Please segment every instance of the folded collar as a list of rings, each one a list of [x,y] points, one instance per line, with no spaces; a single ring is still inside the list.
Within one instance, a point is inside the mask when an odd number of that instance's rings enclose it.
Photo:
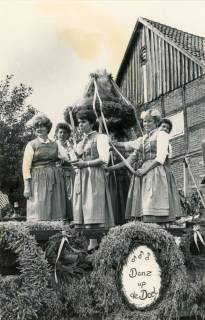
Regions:
[[[38,140],[42,143],[46,143],[45,144],[52,142],[47,138],[47,140],[46,141],[39,137],[38,136]]]

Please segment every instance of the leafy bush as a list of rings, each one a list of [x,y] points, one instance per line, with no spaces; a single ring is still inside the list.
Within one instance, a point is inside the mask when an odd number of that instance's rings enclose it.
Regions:
[[[17,201],[21,203],[21,207],[24,202],[23,194],[22,163],[23,151],[27,142],[33,138],[33,135],[31,131],[26,130],[25,125],[30,118],[37,112],[32,106],[25,104],[26,98],[30,96],[32,92],[32,88],[26,86],[21,84],[12,88],[11,85],[12,76],[7,76],[6,79],[0,82],[0,110],[1,108],[0,121],[1,130],[0,139],[0,189],[8,195],[11,204]]]
[[[197,215],[202,207],[202,205],[201,200],[197,191],[195,189],[190,196],[184,196],[184,194],[181,190],[179,193],[180,195],[180,200],[182,207],[183,210],[185,215],[188,216],[193,216]]]

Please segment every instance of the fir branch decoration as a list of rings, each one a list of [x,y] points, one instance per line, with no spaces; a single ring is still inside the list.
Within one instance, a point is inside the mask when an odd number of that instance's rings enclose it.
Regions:
[[[19,275],[0,276],[0,285],[1,289],[0,296],[0,307],[2,319],[14,320],[15,319],[24,319],[28,320],[39,319],[57,319],[60,311],[60,303],[58,303],[56,307],[57,295],[49,286],[50,278],[50,269],[44,253],[37,245],[35,238],[30,234],[28,228],[18,223],[5,223],[0,225],[0,250],[10,250],[17,256],[17,260],[19,267]]]
[[[93,302],[94,302],[91,291],[90,286],[91,281],[90,276],[93,269],[93,260],[92,255],[87,255],[87,239],[80,233],[72,229],[66,231],[69,243],[65,242],[60,257],[56,266],[57,272],[58,283],[54,282],[54,277],[52,283],[62,307],[61,312],[62,315],[69,315],[69,319],[73,316],[77,319],[90,319],[90,315],[93,315]],[[58,233],[48,239],[50,240],[45,245],[46,256],[52,269],[54,267],[63,234],[62,233]],[[54,271],[51,272],[54,275]]]
[[[59,282],[71,281],[71,279],[76,277],[80,278],[86,273],[92,271],[92,264],[89,260],[89,256],[87,253],[87,239],[74,230],[70,229],[65,233],[68,240],[64,245],[61,252],[60,257],[56,266],[58,277]],[[57,233],[49,238],[49,241],[46,243],[45,248],[46,257],[51,267],[54,267],[63,235],[62,233]]]
[[[179,316],[179,312],[187,287],[187,276],[182,253],[178,248],[176,244],[173,236],[157,225],[151,224],[146,224],[138,222],[132,222],[122,226],[113,228],[103,240],[99,250],[96,255],[95,264],[95,268],[92,274],[92,288],[95,300],[94,310],[98,310],[99,313],[107,319],[131,319],[148,320],[170,319]],[[129,254],[138,243],[146,245],[154,250],[161,268],[162,286],[163,293],[158,301],[150,308],[143,310],[132,310],[125,302],[118,286],[121,268],[124,265]]]
[[[40,232],[49,231],[47,232],[51,231],[56,232],[65,231],[69,232],[70,228],[69,224],[66,224],[62,221],[38,221],[34,222],[28,221],[26,221],[21,224],[23,225],[29,229],[30,231],[31,232],[35,234],[35,232],[42,231]]]
[[[190,306],[190,315],[192,315],[196,318],[205,319],[205,298],[204,300],[205,292],[205,273],[204,269],[205,263],[205,248],[203,244],[199,242],[199,251],[194,240],[194,230],[190,227],[182,237],[180,245],[180,248],[184,255],[185,265],[187,269],[189,286],[186,295],[186,302],[187,306]],[[202,229],[199,231],[205,240],[205,236],[204,221],[201,225]]]
[[[180,244],[180,248],[184,255],[185,264],[188,270],[188,271],[192,271],[197,274],[200,269],[204,270],[205,260],[205,248],[203,243],[199,240],[198,243],[198,248],[194,239],[194,228],[189,228],[183,236],[182,236]],[[200,232],[201,236],[205,239],[205,229],[201,228],[199,232]]]

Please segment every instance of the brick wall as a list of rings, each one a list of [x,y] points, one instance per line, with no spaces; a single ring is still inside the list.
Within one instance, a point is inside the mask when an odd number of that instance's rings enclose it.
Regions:
[[[205,122],[205,92],[204,95],[204,101],[196,102],[198,101],[193,102],[193,105],[187,107],[187,121],[188,127],[191,127],[195,125],[199,124],[203,122]]]
[[[205,124],[204,127],[198,128],[196,126],[194,130],[190,130],[188,135],[189,141],[188,148],[189,152],[192,152],[200,149],[198,148],[201,148],[201,141],[204,140],[205,136]]]
[[[203,76],[199,78],[193,81],[192,81],[185,86],[186,94],[186,104],[193,104],[193,103],[201,98],[204,98],[205,92],[205,76]]]
[[[184,161],[180,160],[175,162],[172,164],[172,171],[175,178],[175,181],[178,189],[182,189],[183,185],[183,162]]]
[[[204,174],[205,176],[204,164],[203,166],[202,156],[192,156],[189,161],[191,170],[198,185],[201,183],[202,177]],[[192,185],[193,187],[193,182]]]
[[[186,153],[186,148],[184,139],[184,135],[174,138],[170,141],[172,148],[172,157],[175,158],[177,156],[179,156]]]
[[[167,116],[171,114],[173,114],[180,110],[183,106],[182,91],[182,89],[180,88],[173,91],[168,94],[165,95],[164,99],[164,103],[165,115]]]

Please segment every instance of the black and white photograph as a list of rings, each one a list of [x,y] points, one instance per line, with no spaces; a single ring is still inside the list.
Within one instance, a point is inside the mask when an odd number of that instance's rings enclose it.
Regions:
[[[205,1],[178,0],[0,0],[0,29],[1,49],[0,72],[0,320],[205,320]]]

